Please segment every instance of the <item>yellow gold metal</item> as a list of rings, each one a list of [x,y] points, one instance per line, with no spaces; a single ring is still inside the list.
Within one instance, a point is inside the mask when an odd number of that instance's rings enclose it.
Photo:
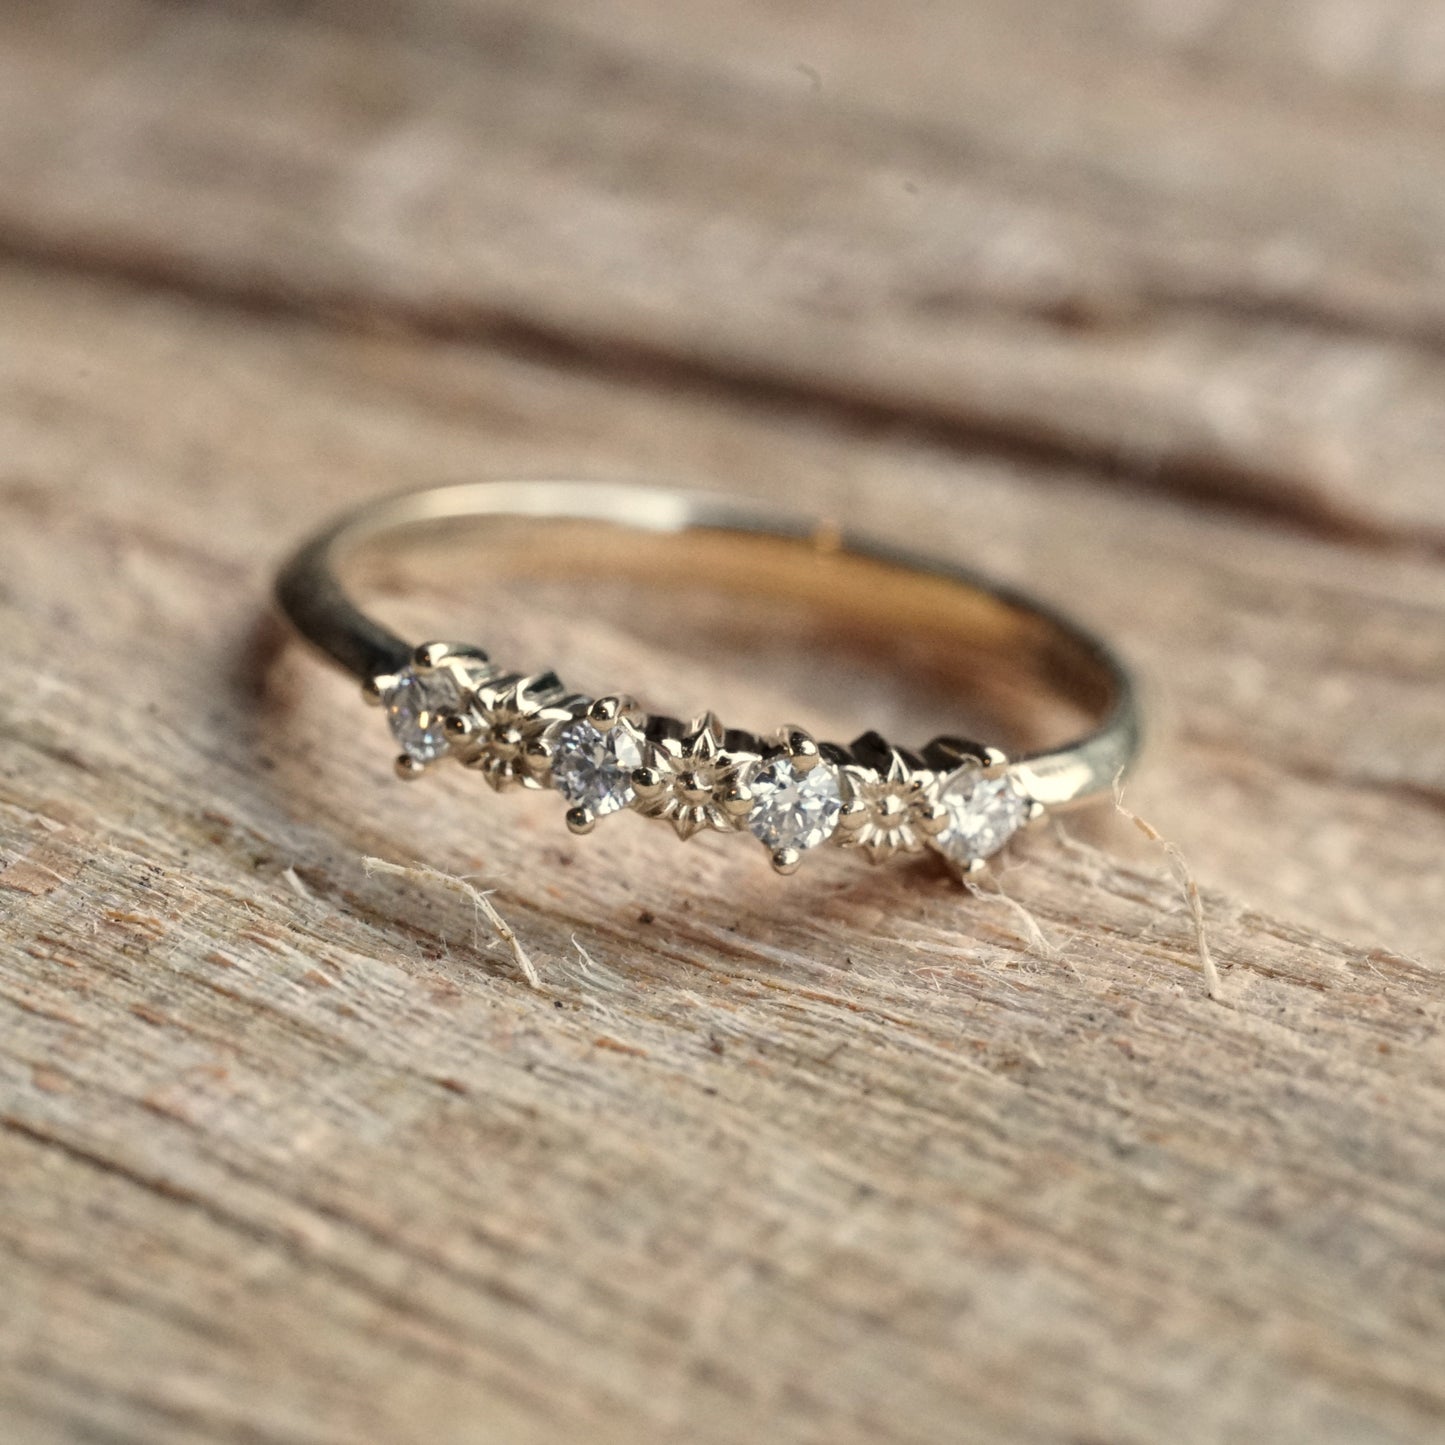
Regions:
[[[599,731],[606,732],[617,724],[622,718],[636,711],[636,704],[634,700],[624,695],[610,695],[598,699],[591,704],[587,714],[588,718]]]
[[[566,823],[570,831],[577,835],[584,835],[591,832],[595,828],[598,818],[593,810],[579,806],[568,810],[565,816]]]
[[[641,767],[632,772],[632,784],[637,795],[645,800],[657,797],[663,791],[665,781],[663,773],[655,767]]]
[[[802,840],[807,846],[770,848],[774,868],[791,873],[818,842],[862,850],[873,861],[934,847],[967,877],[985,864],[967,856],[975,846],[996,849],[1015,827],[1107,793],[1138,752],[1140,728],[1133,684],[1125,668],[1103,643],[1048,607],[953,563],[749,501],[643,487],[564,481],[468,483],[384,499],[343,518],[298,550],[278,575],[277,599],[300,633],[359,679],[368,704],[387,704],[388,721],[406,749],[395,765],[399,777],[416,778],[439,753],[477,769],[496,787],[557,788],[560,774],[577,803],[565,813],[569,829],[587,833],[602,814],[625,810],[669,822],[683,839],[705,830]],[[1000,670],[1019,669],[1088,721],[1080,735],[1009,756],[994,746],[946,734],[911,752],[870,733],[845,747],[789,725],[768,738],[724,726],[712,712],[686,723],[645,713],[624,692],[589,698],[568,691],[553,674],[508,675],[471,644],[428,640],[415,647],[357,608],[340,574],[355,557],[463,527],[479,529],[484,565],[495,572],[543,570],[580,578],[617,571],[664,584],[720,585],[774,598],[785,620],[794,606],[849,607],[884,632],[973,650]],[[444,741],[420,733],[411,701],[435,685],[401,692],[402,683],[442,670],[462,700],[443,720]],[[751,781],[782,756],[792,771],[754,792]],[[498,527],[500,519],[531,519],[546,526]],[[597,731],[579,738],[572,725],[582,720]]]
[[[816,740],[807,732],[799,728],[789,726],[780,730],[779,736],[781,745],[794,769],[802,774],[814,767],[820,759],[820,752]]]
[[[743,784],[733,784],[721,793],[718,800],[719,804],[726,813],[734,818],[746,816],[753,804],[753,793]]]
[[[937,837],[948,824],[949,818],[947,810],[935,800],[925,798],[919,805],[916,811],[916,825],[924,836],[930,838]],[[1035,816],[1041,816],[1045,810],[1041,804],[1031,804],[1031,809],[1037,809]]]

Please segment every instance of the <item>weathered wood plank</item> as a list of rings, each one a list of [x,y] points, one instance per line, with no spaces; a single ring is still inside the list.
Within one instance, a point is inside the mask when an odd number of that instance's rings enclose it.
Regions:
[[[1069,469],[964,460],[920,438],[569,371],[496,350],[352,335],[18,267],[0,274],[0,573],[7,638],[0,755],[0,999],[7,1045],[0,1060],[0,1390],[30,1438],[168,1441],[793,1440],[1423,1441],[1445,1416],[1437,1358],[1445,1309],[1445,1059],[1440,1051],[1438,662],[1445,647],[1445,582],[1439,568],[1099,487]],[[1206,884],[1226,996],[1205,999],[1180,898],[1154,859],[1033,842],[1005,884],[1044,930],[1044,957],[1006,904],[966,900],[930,874],[859,873],[839,858],[785,885],[745,849],[677,845],[640,824],[576,843],[544,799],[497,799],[463,776],[414,790],[388,784],[388,746],[347,685],[256,629],[268,569],[284,540],[346,498],[415,480],[559,466],[669,473],[802,500],[837,516],[934,538],[1089,614],[1152,672],[1168,699],[1135,803],[1186,844]],[[784,669],[746,680],[725,656],[679,663],[676,639],[628,630],[604,611],[580,638],[547,618],[491,626],[573,662],[768,708],[799,685]],[[475,873],[538,959],[546,987],[529,991],[451,893],[364,875],[367,852]],[[1359,893],[1319,886],[1349,862]]]
[[[835,1440],[1420,1442],[1442,1429],[1445,1239],[1440,917],[1445,904],[1445,576],[1440,567],[1442,128],[1434,6],[985,0],[973,5],[427,1],[266,6],[63,1],[0,13],[0,246],[47,264],[0,269],[0,1109],[0,1406],[7,1441]],[[1179,890],[1129,828],[1095,819],[1092,848],[1032,838],[995,898],[965,899],[925,870],[864,875],[835,858],[784,886],[745,848],[676,845],[639,824],[575,843],[544,799],[498,800],[462,776],[410,791],[389,784],[386,742],[350,692],[257,621],[281,545],[342,501],[402,484],[512,470],[653,473],[772,495],[955,551],[1085,614],[1139,662],[1154,689],[1152,749],[1129,801],[1184,846],[1204,884],[1223,998],[1206,1000]],[[923,734],[940,702],[870,665],[851,708],[795,637],[748,671],[670,627],[637,627],[614,594],[520,618],[480,586],[456,628],[650,698]],[[544,976],[533,993],[455,892],[366,874],[366,853],[472,873],[516,927]],[[438,604],[424,593],[394,605],[428,631]],[[1201,510],[1199,492],[1267,512]]]
[[[1076,456],[1147,482],[1241,499],[1323,527],[1439,550],[1443,531],[1434,460],[1445,434],[1440,247],[1445,149],[1434,105],[1318,88],[1303,96],[1229,70],[1222,77],[1175,51],[1080,47],[1052,9],[948,7],[871,7],[474,5],[349,13],[348,6],[187,11],[139,0],[99,8],[72,2],[0,16],[0,233],[11,247],[244,296],[458,334],[526,333],[552,342],[943,423],[984,441]]]
[[[1138,800],[1223,888],[1326,928],[1437,955],[1438,881],[1421,869],[1445,844],[1445,740],[1437,723],[1445,631],[1445,581],[1436,567],[1259,529],[1257,524],[1099,492],[1084,475],[961,462],[929,445],[816,422],[783,425],[708,399],[658,401],[645,386],[612,388],[501,357],[375,341],[359,346],[294,325],[252,326],[93,289],[70,292],[23,270],[6,282],[5,312],[20,337],[3,362],[11,409],[5,454],[24,496],[43,499],[58,468],[88,478],[88,508],[69,522],[38,500],[46,524],[77,542],[127,525],[166,550],[237,572],[209,551],[208,528],[261,537],[244,576],[259,595],[280,537],[303,526],[295,501],[303,477],[314,519],[348,495],[488,472],[593,469],[604,475],[649,473],[778,495],[911,538],[924,534],[1078,611],[1129,648],[1155,692],[1157,764],[1141,778]],[[16,535],[8,568],[13,587],[47,596],[52,562]],[[189,608],[192,577],[141,578],[129,629],[141,648],[154,587]],[[735,685],[729,660],[715,670],[688,668],[693,689],[669,706],[702,705]],[[667,689],[678,662],[663,640],[647,636],[652,661],[636,685]],[[617,642],[589,634],[581,645],[553,629],[545,641],[595,674],[588,652]],[[123,460],[136,437],[165,450],[99,473],[90,460],[115,444]],[[768,719],[801,701],[770,678]],[[152,305],[172,319],[153,336],[145,327]],[[34,658],[47,644],[47,618],[35,623]],[[857,712],[837,722],[858,729],[873,715]],[[179,417],[167,409],[177,395],[191,399]],[[272,417],[264,435],[253,434],[254,416]],[[636,644],[614,654],[632,666]]]
[[[1438,98],[1445,83],[1439,10],[1430,0],[1355,0],[1346,8],[1325,0],[1085,0],[973,0],[966,8],[934,0],[903,0],[884,9],[860,0],[813,0],[781,7],[750,0],[729,7],[720,0],[690,0],[686,6],[649,6],[645,0],[541,0],[529,10],[629,45],[748,61],[754,72],[796,77],[822,87],[838,74],[893,110],[933,117],[956,106],[968,87],[948,79],[971,78],[977,56],[1017,55],[1019,80],[1044,66],[1077,74],[1105,68],[1122,77],[1151,70],[1205,85],[1224,84],[1240,92],[1270,92],[1288,104],[1392,101],[1405,109]],[[399,21],[410,36],[454,43],[478,35],[498,6],[476,0],[410,0],[406,7],[309,0],[304,13],[329,23],[395,35]],[[919,77],[934,84],[920,91]]]

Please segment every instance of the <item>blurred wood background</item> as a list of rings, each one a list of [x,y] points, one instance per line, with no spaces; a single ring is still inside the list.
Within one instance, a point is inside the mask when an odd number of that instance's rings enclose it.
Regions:
[[[1412,1442],[1445,1439],[1445,724],[1445,8],[1425,0],[403,0],[53,0],[0,7],[0,1410],[5,1441],[315,1445],[478,1442]],[[571,841],[552,799],[498,799],[460,773],[404,790],[389,781],[389,742],[348,686],[265,624],[276,556],[339,504],[394,487],[508,472],[684,477],[933,542],[1053,598],[1119,641],[1152,687],[1152,746],[1128,802],[1180,846],[1201,883],[1221,988],[1206,996],[1185,900],[1162,855],[1121,820],[1028,840],[999,879],[1007,897],[968,898],[928,868],[868,871],[831,857],[784,883],[748,848],[691,844],[638,824]],[[581,672],[845,724],[838,701],[786,660],[740,686],[736,657],[696,655],[613,614],[507,619],[496,620]],[[455,891],[364,872],[367,854],[470,876],[518,931],[544,980],[529,990]]]

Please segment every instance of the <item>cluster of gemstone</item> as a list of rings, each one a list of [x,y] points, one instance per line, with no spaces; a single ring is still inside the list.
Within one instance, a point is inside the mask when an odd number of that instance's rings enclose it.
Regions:
[[[749,832],[767,848],[778,871],[793,872],[807,852],[827,843],[860,850],[872,863],[933,848],[964,874],[975,871],[1042,809],[1023,792],[1001,752],[954,740],[938,740],[919,756],[891,746],[874,733],[845,748],[819,743],[800,729],[782,729],[772,741],[725,729],[711,712],[686,725],[664,718],[648,718],[626,697],[589,698],[569,692],[554,674],[506,674],[477,649],[428,642],[396,673],[374,679],[366,693],[384,706],[393,735],[402,749],[397,772],[410,778],[445,756],[477,770],[498,790],[516,787],[556,790],[566,800],[568,826],[582,834],[608,815],[626,810],[667,821],[684,840],[702,831]]]

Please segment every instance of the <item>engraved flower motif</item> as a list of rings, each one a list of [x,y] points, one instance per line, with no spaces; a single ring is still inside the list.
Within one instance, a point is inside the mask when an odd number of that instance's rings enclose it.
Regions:
[[[862,848],[871,863],[882,863],[901,853],[922,852],[927,839],[940,831],[948,817],[930,792],[931,773],[913,768],[897,749],[890,747],[878,766],[854,766],[847,769],[853,792],[839,819],[845,845]]]
[[[568,722],[573,716],[567,708],[553,703],[563,689],[553,673],[501,680],[478,687],[473,694],[473,710],[457,727],[466,737],[465,765],[480,771],[494,790],[504,791],[518,787],[539,788],[546,786],[542,739],[555,724]]]
[[[725,732],[717,716],[710,712],[694,720],[679,737],[665,737],[650,744],[646,763],[632,774],[638,812],[670,822],[681,839],[687,839],[704,830],[737,831],[753,800],[740,775],[740,768],[749,758],[727,751]]]

